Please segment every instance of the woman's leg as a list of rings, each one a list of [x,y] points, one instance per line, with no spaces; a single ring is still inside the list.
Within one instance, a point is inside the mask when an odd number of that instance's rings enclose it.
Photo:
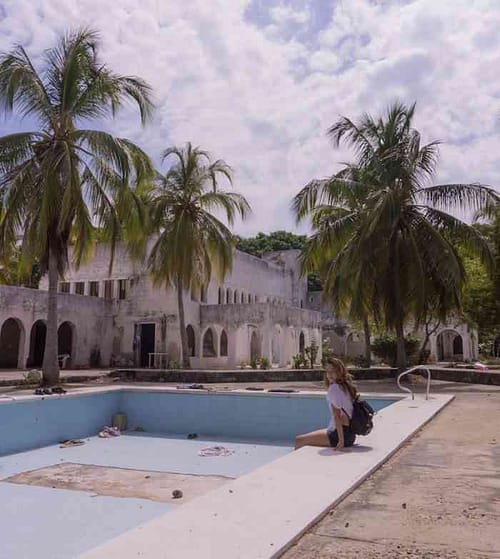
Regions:
[[[326,429],[322,429],[304,434],[298,435],[295,440],[295,449],[299,449],[303,446],[309,446],[330,447],[330,441]]]

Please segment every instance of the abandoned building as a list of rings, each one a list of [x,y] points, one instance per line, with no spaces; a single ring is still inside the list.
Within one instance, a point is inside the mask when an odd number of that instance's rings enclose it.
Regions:
[[[331,349],[340,355],[358,356],[364,353],[363,337],[346,325],[339,329],[339,322],[322,305],[319,292],[308,292],[306,278],[300,276],[297,249],[266,254],[261,259],[236,250],[232,270],[221,285],[214,279],[199,293],[184,293],[186,331],[192,368],[234,368],[248,364],[252,359],[266,358],[271,365],[284,367],[292,365],[292,357],[314,343],[320,348],[323,340],[327,340]],[[90,260],[78,269],[70,268],[59,286],[59,351],[62,366],[69,368],[120,366],[159,367],[176,366],[180,360],[180,335],[175,290],[154,286],[144,263],[132,261],[122,245],[117,247],[112,271],[109,275],[110,250],[106,245],[99,244]],[[42,365],[45,341],[47,302],[47,279],[42,277],[39,290],[0,285],[0,368],[36,368]],[[466,325],[442,327],[430,339],[431,354],[438,360],[462,360],[476,358],[478,344]]]

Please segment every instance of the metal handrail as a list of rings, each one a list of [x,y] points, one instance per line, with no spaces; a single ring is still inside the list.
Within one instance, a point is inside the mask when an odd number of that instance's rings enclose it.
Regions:
[[[400,380],[404,375],[408,374],[417,370],[423,370],[427,372],[426,400],[430,399],[429,398],[431,381],[431,373],[429,368],[421,365],[417,365],[399,374],[397,378],[397,384],[399,388],[403,391],[407,392],[412,395],[412,400],[414,400],[414,392],[409,388],[401,386]]]

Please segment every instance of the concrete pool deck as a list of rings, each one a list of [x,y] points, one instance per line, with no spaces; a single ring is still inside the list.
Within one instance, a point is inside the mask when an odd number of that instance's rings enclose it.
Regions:
[[[453,402],[356,490],[315,525],[291,548],[283,555],[283,559],[394,559],[499,559],[500,553],[500,387],[461,386]]]

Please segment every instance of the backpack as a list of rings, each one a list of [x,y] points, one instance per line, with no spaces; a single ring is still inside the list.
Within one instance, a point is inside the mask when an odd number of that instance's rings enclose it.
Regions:
[[[352,432],[357,435],[367,435],[372,431],[373,425],[373,421],[372,419],[375,412],[369,403],[360,399],[358,394],[353,401],[353,411],[349,426]]]

